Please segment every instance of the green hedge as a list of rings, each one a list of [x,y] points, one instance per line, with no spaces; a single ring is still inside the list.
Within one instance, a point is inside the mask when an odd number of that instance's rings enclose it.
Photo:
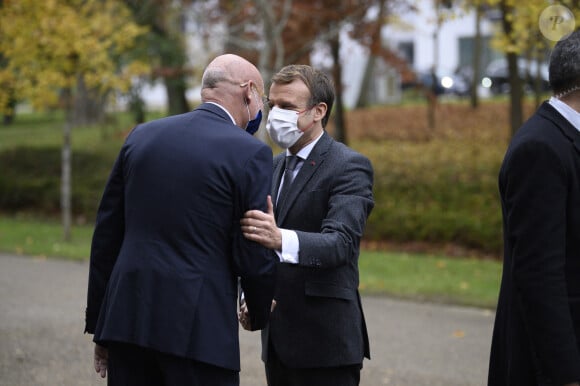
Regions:
[[[388,140],[355,142],[352,146],[372,160],[375,173],[375,207],[367,225],[365,239],[371,241],[451,243],[495,254],[501,251],[501,216],[497,186],[497,174],[505,146],[492,141],[478,141],[447,138],[420,142]],[[0,211],[5,213],[30,212],[45,215],[57,215],[59,211],[60,167],[60,150],[58,146],[19,147],[0,150]],[[73,210],[77,220],[92,222],[105,183],[121,143],[121,137],[95,146],[76,147],[73,152]]]
[[[358,150],[367,155],[373,164],[375,173],[374,193],[375,197],[375,207],[368,221],[365,238],[376,241],[387,240],[400,242],[419,241],[433,243],[452,243],[494,254],[499,253],[502,245],[501,213],[497,185],[497,176],[505,146],[475,141],[445,139],[418,143],[414,142],[398,141],[365,142],[357,145]]]
[[[60,149],[56,147],[34,148],[19,147],[15,149],[11,149],[0,153],[0,165],[10,166],[1,168],[0,179],[0,211],[7,213],[26,212],[37,212],[43,215],[59,214],[60,200],[60,182],[61,156]],[[98,204],[107,178],[114,161],[110,154],[98,154],[89,152],[75,151],[72,158],[72,201],[73,211],[79,219],[83,218],[93,222]]]

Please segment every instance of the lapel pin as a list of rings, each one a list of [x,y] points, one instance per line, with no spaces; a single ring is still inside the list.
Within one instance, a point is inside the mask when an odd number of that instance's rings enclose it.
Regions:
[[[315,164],[315,161],[312,161],[310,162],[311,166],[315,166],[316,162]]]

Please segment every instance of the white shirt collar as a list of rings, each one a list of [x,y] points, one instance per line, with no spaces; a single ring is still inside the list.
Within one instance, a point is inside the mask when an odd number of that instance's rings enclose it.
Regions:
[[[306,160],[314,147],[316,144],[320,139],[324,133],[324,129],[319,136],[317,138],[301,149],[300,149],[296,155],[300,157],[301,159]],[[287,148],[286,153],[287,156],[292,155],[288,149]]]
[[[233,123],[234,125],[238,125],[237,124],[234,119],[232,115],[222,106],[215,102],[209,101],[207,102],[206,102],[217,106],[221,108],[224,112],[226,112],[229,117]]]
[[[578,130],[580,131],[580,113],[575,110],[565,103],[554,97],[549,98],[549,103],[568,121]]]

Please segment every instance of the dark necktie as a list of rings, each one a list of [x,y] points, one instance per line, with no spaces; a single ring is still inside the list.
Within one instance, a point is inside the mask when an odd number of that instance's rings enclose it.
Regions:
[[[285,170],[283,179],[283,183],[276,204],[276,212],[277,212],[283,201],[286,197],[291,186],[294,176],[294,170],[300,158],[291,154],[290,156],[286,156],[285,163]]]

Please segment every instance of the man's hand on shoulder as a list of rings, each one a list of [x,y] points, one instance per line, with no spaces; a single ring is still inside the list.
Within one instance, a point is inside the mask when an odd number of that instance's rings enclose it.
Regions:
[[[246,239],[256,242],[269,249],[281,251],[282,245],[282,235],[280,230],[276,224],[271,196],[268,195],[267,202],[268,212],[263,212],[260,210],[250,210],[245,213],[243,218],[240,221],[243,234]]]

